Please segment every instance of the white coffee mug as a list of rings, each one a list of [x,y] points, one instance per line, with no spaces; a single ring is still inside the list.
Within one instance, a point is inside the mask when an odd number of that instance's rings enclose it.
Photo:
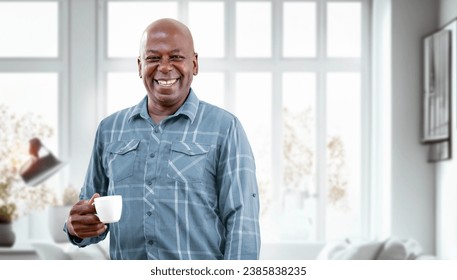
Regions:
[[[94,203],[96,210],[96,214],[101,222],[106,223],[114,223],[119,221],[121,217],[122,209],[122,195],[110,195],[106,196],[98,197],[94,199]]]

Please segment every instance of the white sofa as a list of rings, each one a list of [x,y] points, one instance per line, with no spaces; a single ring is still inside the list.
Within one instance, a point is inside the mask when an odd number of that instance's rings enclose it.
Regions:
[[[391,237],[384,240],[376,241],[369,241],[350,239],[338,240],[326,243],[292,243],[270,244],[268,243],[262,244],[261,259],[270,260],[339,260],[407,260],[430,259],[435,259],[435,256],[424,254],[423,249],[417,241],[411,238],[405,238]]]
[[[407,260],[430,259],[435,259],[435,257],[430,255],[425,254],[422,247],[415,239],[411,238],[390,237],[384,240],[374,241],[360,241],[347,239],[326,244],[319,253],[316,259],[325,260]]]

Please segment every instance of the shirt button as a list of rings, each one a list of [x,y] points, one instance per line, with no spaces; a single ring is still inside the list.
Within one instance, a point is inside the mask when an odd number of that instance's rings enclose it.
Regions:
[[[148,181],[147,184],[147,185],[151,186],[152,185],[152,181]]]
[[[156,127],[155,129],[154,127],[154,133],[158,133],[159,131],[160,130]]]
[[[154,243],[154,241],[153,240],[149,240],[148,243],[149,245],[153,245]]]
[[[147,211],[147,215],[150,216],[152,215],[152,211]]]
[[[154,158],[155,156],[154,152],[153,154],[152,152],[150,155],[151,158]]]

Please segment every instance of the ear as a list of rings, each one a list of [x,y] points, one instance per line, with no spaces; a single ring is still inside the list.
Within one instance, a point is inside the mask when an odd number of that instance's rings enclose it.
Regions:
[[[138,71],[139,77],[142,78],[142,68],[141,59],[139,56],[137,59]]]
[[[195,77],[198,73],[198,53],[194,53],[193,64],[193,74]]]

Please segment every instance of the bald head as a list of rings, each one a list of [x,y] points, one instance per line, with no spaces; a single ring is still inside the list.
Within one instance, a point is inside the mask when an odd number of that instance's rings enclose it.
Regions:
[[[177,20],[166,18],[155,21],[146,27],[141,38],[140,49],[140,53],[138,59],[138,72],[148,93],[148,111],[153,120],[158,123],[162,118],[175,112],[184,102],[188,96],[193,78],[198,72],[198,56],[195,52],[191,33],[187,26]]]
[[[171,36],[179,36],[179,39],[182,43],[187,48],[192,52],[194,52],[194,46],[192,34],[187,26],[181,22],[177,20],[169,18],[164,18],[155,21],[148,25],[143,32],[140,43],[140,56],[144,51],[145,47],[150,39],[154,34],[154,38],[162,38],[164,39]]]

